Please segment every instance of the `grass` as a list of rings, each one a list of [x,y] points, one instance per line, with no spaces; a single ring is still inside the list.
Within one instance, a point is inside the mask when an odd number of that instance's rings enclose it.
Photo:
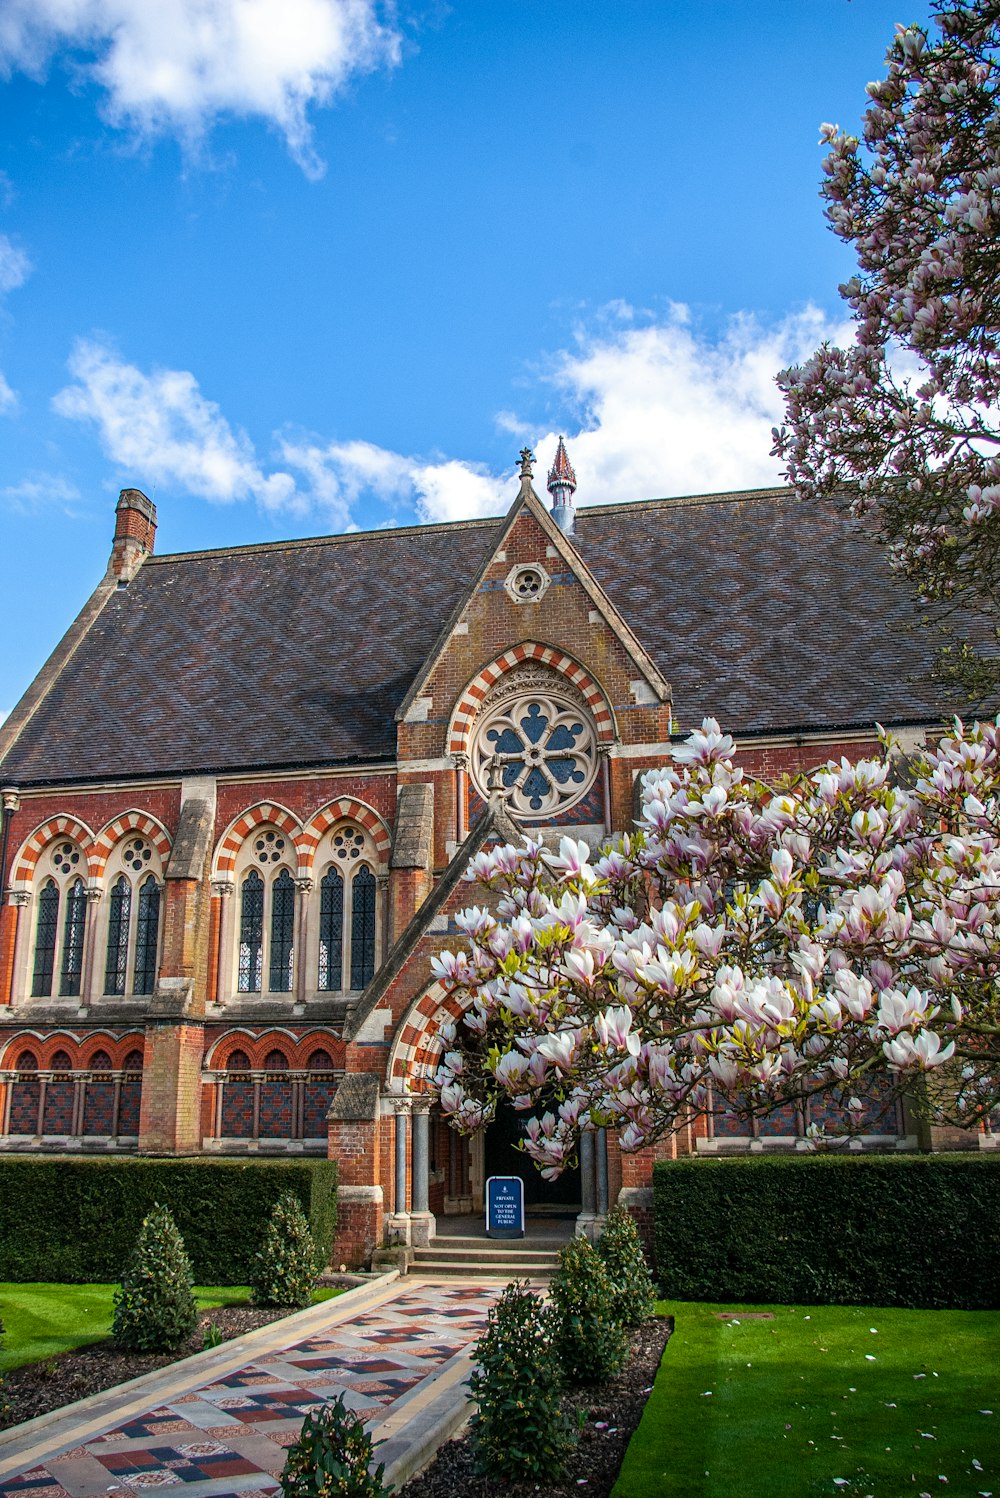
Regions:
[[[805,1498],[809,1495],[891,1498],[946,1493],[956,1498],[1000,1492],[1000,1314],[992,1312],[926,1311],[848,1307],[753,1306],[746,1314],[773,1313],[773,1320],[743,1319],[737,1309],[730,1324],[715,1313],[730,1306],[661,1302],[660,1312],[675,1316],[675,1327],[641,1422],[629,1446],[613,1498]]]
[[[7,1330],[0,1347],[0,1374],[27,1363],[43,1360],[108,1337],[113,1314],[114,1284],[0,1283],[0,1316]],[[249,1286],[195,1286],[195,1294],[199,1310],[248,1303],[251,1294]],[[313,1292],[314,1304],[339,1293],[328,1287]]]

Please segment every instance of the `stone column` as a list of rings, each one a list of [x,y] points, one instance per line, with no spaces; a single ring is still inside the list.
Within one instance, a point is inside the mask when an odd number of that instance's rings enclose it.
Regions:
[[[98,914],[103,892],[100,888],[90,887],[85,892],[87,911],[84,944],[84,953],[81,982],[80,1005],[85,1006],[91,1004],[96,992],[103,991],[103,980],[99,955],[95,953],[99,923]]]
[[[604,832],[609,835],[614,829],[613,825],[612,794],[610,768],[610,752],[611,746],[607,744],[600,744],[598,749],[604,806]]]
[[[603,1231],[603,1225],[609,1209],[607,1131],[602,1127],[596,1131],[596,1210],[599,1226],[599,1231]]]
[[[10,894],[10,906],[14,908],[13,952],[10,980],[9,1003],[15,1003],[18,997],[25,998],[30,997],[30,979],[27,971],[31,924],[29,910],[31,895],[29,891],[17,890]]]
[[[595,1148],[595,1132],[589,1129],[581,1132],[579,1148],[582,1210],[577,1219],[577,1235],[593,1239],[595,1235],[596,1213]]]
[[[455,753],[453,757],[455,769],[455,839],[457,844],[461,845],[465,838],[467,832],[466,819],[466,795],[469,760],[467,755],[463,753]]]
[[[378,919],[377,924],[376,970],[382,965],[388,952],[389,942],[390,909],[389,900],[389,873],[377,873],[376,878],[377,904]]]
[[[411,1220],[411,1241],[415,1247],[425,1247],[435,1235],[436,1221],[429,1209],[430,1123],[430,1100],[414,1100],[412,1128],[412,1169]]]
[[[223,1006],[231,996],[231,979],[233,959],[233,930],[235,903],[232,897],[235,891],[235,883],[230,880],[213,880],[212,893],[219,899],[221,906],[216,964],[215,1002]]]
[[[306,1000],[307,982],[309,974],[309,908],[313,882],[312,878],[297,878],[296,882],[295,921],[293,937],[294,971],[294,995],[296,1004],[304,1007]]]
[[[395,1096],[391,1100],[394,1111],[394,1191],[393,1210],[386,1220],[386,1233],[389,1244],[411,1244],[410,1214],[407,1209],[407,1180],[408,1122],[411,1102],[410,1098]]]

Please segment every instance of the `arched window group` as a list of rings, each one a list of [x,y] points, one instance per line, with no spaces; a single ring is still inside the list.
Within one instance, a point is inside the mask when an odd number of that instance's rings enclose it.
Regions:
[[[294,846],[285,832],[273,827],[258,828],[247,841],[237,861],[237,920],[234,988],[237,994],[290,994],[296,987],[297,963],[306,963],[304,988],[319,993],[359,992],[373,979],[377,960],[378,901],[373,849],[365,832],[353,826],[341,825],[326,838],[317,855],[318,880],[302,890],[308,909],[303,929],[309,934],[303,943],[296,920],[297,883],[293,875]]]
[[[86,866],[83,852],[73,841],[56,839],[39,860],[34,936],[30,970],[31,997],[145,996],[153,992],[156,980],[161,912],[160,858],[147,838],[131,834],[116,847],[109,858],[103,888],[87,887],[84,877]],[[93,920],[98,924],[91,973],[87,972],[88,927]]]
[[[319,1047],[310,1053],[304,1066],[293,1067],[285,1051],[273,1047],[265,1056],[262,1065],[252,1066],[246,1050],[236,1047],[220,1069],[208,1075],[216,1087],[216,1135],[219,1147],[238,1147],[240,1140],[277,1144],[281,1141],[300,1141],[325,1151],[327,1134],[327,1113],[338,1081],[330,1051]]]
[[[114,1068],[108,1051],[97,1050],[85,1066],[75,1066],[69,1053],[63,1048],[55,1050],[46,1068],[40,1068],[37,1052],[25,1048],[16,1057],[12,1071],[5,1074],[6,1086],[3,1133],[52,1140],[71,1138],[114,1140],[134,1147],[139,1131],[143,1062],[142,1050],[135,1048],[127,1054],[119,1069]]]

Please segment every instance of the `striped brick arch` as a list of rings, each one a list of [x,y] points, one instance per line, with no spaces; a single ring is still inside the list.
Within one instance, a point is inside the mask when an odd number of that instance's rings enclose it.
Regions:
[[[471,731],[487,693],[505,673],[525,663],[536,662],[546,666],[569,681],[582,693],[593,715],[598,741],[602,743],[612,742],[615,730],[611,710],[605,695],[591,675],[578,663],[559,649],[537,643],[524,643],[509,649],[478,674],[463,692],[453,715],[449,732],[448,753],[469,753]]]
[[[352,797],[341,797],[325,806],[313,816],[298,839],[300,877],[309,877],[318,845],[326,832],[339,822],[349,820],[363,827],[373,839],[380,864],[387,864],[391,846],[391,835],[384,821],[372,807]]]
[[[51,818],[37,828],[27,839],[15,859],[12,876],[12,885],[30,885],[39,858],[49,844],[57,838],[65,838],[75,843],[89,859],[93,851],[94,835],[87,825],[70,815],[62,815]]]
[[[451,1022],[458,1023],[466,1008],[455,995],[446,995],[440,985],[435,983],[409,1007],[396,1032],[387,1066],[386,1080],[390,1091],[399,1091],[398,1083],[401,1079],[409,1092],[428,1092],[433,1090],[433,1080],[444,1051],[444,1046],[439,1033],[442,1025]]]
[[[88,860],[91,877],[98,880],[103,877],[108,859],[114,847],[122,838],[131,833],[143,834],[153,844],[165,865],[171,849],[171,839],[162,825],[148,814],[135,810],[130,810],[112,821],[99,833],[89,854]]]
[[[257,804],[241,813],[231,824],[223,836],[216,853],[215,866],[215,877],[224,878],[232,874],[240,848],[255,828],[263,824],[276,826],[286,833],[298,847],[301,831],[301,825],[291,812],[277,804],[265,801]]]

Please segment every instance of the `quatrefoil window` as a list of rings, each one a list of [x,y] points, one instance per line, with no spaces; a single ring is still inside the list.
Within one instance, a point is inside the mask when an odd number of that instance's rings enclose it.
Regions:
[[[492,790],[504,790],[508,809],[522,819],[543,819],[559,813],[575,804],[591,788],[598,769],[595,732],[588,713],[575,703],[557,693],[534,692],[500,704],[490,712],[488,706],[477,732],[472,755],[472,774],[481,795],[488,797]]]

